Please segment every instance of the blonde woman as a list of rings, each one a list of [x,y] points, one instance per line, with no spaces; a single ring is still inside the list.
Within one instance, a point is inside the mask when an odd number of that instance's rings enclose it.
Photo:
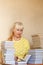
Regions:
[[[28,40],[23,37],[22,36],[22,35],[24,28],[23,24],[20,22],[15,22],[10,32],[11,33],[8,39],[8,40],[13,41],[14,41],[14,47],[16,51],[15,53],[15,57],[17,61],[20,61],[24,59],[24,58],[27,54],[30,48],[30,44],[29,44]]]

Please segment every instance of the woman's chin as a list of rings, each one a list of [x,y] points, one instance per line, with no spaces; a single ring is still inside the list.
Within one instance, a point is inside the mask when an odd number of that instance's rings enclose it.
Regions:
[[[17,36],[17,38],[21,38],[21,36]]]

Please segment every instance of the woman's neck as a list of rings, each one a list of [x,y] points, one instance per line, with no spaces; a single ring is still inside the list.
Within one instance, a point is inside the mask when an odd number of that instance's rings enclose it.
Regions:
[[[13,40],[18,41],[22,38],[20,37],[13,37]]]

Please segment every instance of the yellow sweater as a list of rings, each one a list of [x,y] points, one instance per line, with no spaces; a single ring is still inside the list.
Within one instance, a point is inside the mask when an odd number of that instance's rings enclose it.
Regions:
[[[14,39],[14,47],[16,52],[15,53],[15,57],[16,55],[19,59],[23,59],[28,52],[30,48],[30,46],[28,40],[24,39],[26,38],[22,38],[18,41],[15,41]]]

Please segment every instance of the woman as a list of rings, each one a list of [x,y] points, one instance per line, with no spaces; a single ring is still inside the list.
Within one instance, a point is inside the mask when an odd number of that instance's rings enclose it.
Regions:
[[[30,48],[30,46],[28,40],[26,40],[26,39],[22,37],[23,30],[24,28],[22,23],[20,22],[15,22],[13,27],[12,28],[10,32],[11,33],[8,39],[10,41],[14,41],[14,47],[16,51],[15,53],[15,57],[17,61],[20,61],[24,59],[24,58],[27,54]]]

